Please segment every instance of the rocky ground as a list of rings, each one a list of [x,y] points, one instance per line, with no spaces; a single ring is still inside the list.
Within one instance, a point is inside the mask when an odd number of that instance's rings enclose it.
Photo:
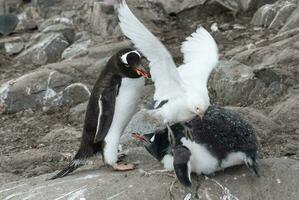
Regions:
[[[30,0],[0,0],[0,159],[0,199],[40,199],[47,192],[51,192],[45,199],[81,199],[84,195],[88,199],[136,199],[169,199],[169,186],[174,179],[165,175],[143,176],[145,171],[162,168],[159,164],[149,157],[144,150],[131,140],[130,133],[134,131],[145,133],[155,128],[155,124],[140,112],[135,115],[122,137],[123,150],[129,153],[128,161],[138,162],[140,169],[129,173],[115,173],[100,164],[99,158],[95,159],[75,175],[56,182],[43,181],[49,174],[67,164],[78,148],[86,105],[92,85],[109,57],[119,49],[131,45],[122,35],[118,26],[113,1],[79,0]],[[210,94],[213,104],[225,106],[238,112],[253,125],[257,133],[260,149],[261,167],[263,177],[256,181],[244,168],[237,168],[216,176],[214,180],[206,179],[200,187],[189,190],[176,183],[173,192],[174,198],[181,199],[190,192],[192,198],[211,199],[296,199],[299,160],[299,67],[299,14],[298,0],[258,0],[227,1],[223,0],[178,1],[144,0],[127,0],[134,12],[167,46],[174,56],[177,63],[181,63],[180,43],[201,24],[211,32],[219,45],[221,61],[210,77],[209,84]],[[140,109],[153,91],[153,86],[149,82],[140,103]],[[76,185],[64,184],[77,180]],[[130,183],[123,187],[122,181]],[[113,187],[104,182],[113,182]]]

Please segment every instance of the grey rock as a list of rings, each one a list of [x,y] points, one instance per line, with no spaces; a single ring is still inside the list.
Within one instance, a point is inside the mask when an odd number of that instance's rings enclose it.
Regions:
[[[24,42],[23,38],[19,37],[13,37],[11,38],[5,38],[0,40],[0,45],[3,46],[4,46],[5,51],[8,55],[12,55],[20,53],[24,48],[25,45]]]
[[[0,15],[2,15],[6,14],[6,10],[5,3],[7,1],[3,0],[0,0]]]
[[[141,148],[134,148],[129,151],[128,160],[133,161],[139,160],[139,170],[128,172],[126,174],[114,172],[109,168],[102,167],[95,170],[76,171],[74,174],[64,178],[51,181],[45,181],[46,178],[51,177],[51,174],[5,184],[0,186],[0,190],[5,192],[0,193],[0,198],[4,199],[11,196],[17,199],[26,198],[45,199],[66,198],[73,199],[77,198],[94,199],[110,199],[117,198],[122,200],[129,199],[135,200],[140,199],[156,200],[157,199],[169,199],[169,187],[174,179],[167,176],[158,176],[152,175],[143,177],[144,171],[148,171],[161,168],[161,166]],[[194,181],[194,185],[191,189],[185,188],[178,183],[175,183],[172,191],[174,199],[184,199],[190,192],[193,199],[196,193],[203,199],[237,199],[248,200],[252,199],[261,200],[268,199],[279,200],[283,199],[290,200],[296,200],[299,194],[297,189],[299,172],[298,167],[298,161],[287,159],[268,159],[260,161],[261,178],[253,176],[245,166],[241,167],[235,167],[216,174],[216,176],[207,178],[202,178],[200,186],[196,191],[196,185],[199,184]]]
[[[72,20],[65,17],[55,16],[41,23],[38,30],[44,33],[52,33],[50,32],[58,33],[62,33],[63,35],[67,40],[70,44],[74,42],[75,38],[75,28]]]
[[[255,10],[266,4],[271,4],[278,0],[211,0],[207,0],[207,2],[216,2],[228,9],[233,11],[236,12],[243,12]]]
[[[44,8],[53,6],[58,2],[61,0],[32,0],[33,5],[37,6],[38,7]]]
[[[22,63],[27,64],[43,65],[49,63],[53,63],[59,61],[63,52],[69,45],[69,44],[66,38],[60,33],[50,33],[43,37],[35,44],[21,53],[16,59]]]
[[[297,94],[292,94],[284,101],[274,106],[274,107],[269,116],[272,119],[277,123],[284,127],[285,132],[286,131],[290,131],[296,133],[296,130],[299,130],[299,126],[298,122],[299,116],[298,110],[299,102],[299,95]]]
[[[202,5],[207,0],[183,0],[185,1],[170,0],[166,1],[162,0],[153,0],[153,2],[161,4],[166,12],[169,14],[174,13],[178,13],[184,10],[200,5]]]
[[[76,130],[74,127],[70,126],[61,126],[59,127],[58,127],[48,133],[37,142],[44,144],[59,143],[61,143],[75,141],[79,141],[79,140],[81,137],[81,131]]]
[[[62,25],[69,26],[73,26],[73,21],[71,19],[64,17],[58,16],[54,16],[44,21],[40,24],[38,28],[41,32],[45,29],[51,26],[60,24]]]
[[[210,78],[210,86],[211,96],[214,101],[217,100],[218,104],[226,105],[245,106],[253,104],[256,99],[262,94],[265,88],[265,84],[259,80],[255,78],[252,68],[238,62],[232,61],[234,62],[226,61],[221,61],[216,69],[215,69]]]
[[[69,84],[72,79],[70,76],[61,74],[56,71],[51,70],[47,69],[43,69],[35,72],[30,73],[11,81],[7,83],[2,84],[0,88],[0,98],[5,108],[5,112],[12,113],[31,108],[34,108],[46,106],[60,106],[62,97],[62,92],[63,88]]]
[[[8,14],[6,15],[1,15],[0,18],[0,34],[4,35],[8,35],[12,33],[13,31],[14,33],[15,27],[16,29],[18,22],[19,24],[19,20],[17,16],[16,15]]]
[[[61,24],[57,24],[59,25],[53,25],[48,27],[42,30],[44,31],[41,32],[45,33],[49,33],[54,32],[62,33],[67,40],[70,44],[74,42],[75,38],[75,31],[74,27],[70,26],[68,26]]]
[[[266,105],[273,105],[283,99],[283,97],[287,94],[289,89],[298,84],[298,77],[297,79],[298,70],[297,66],[299,62],[298,56],[298,47],[297,47],[299,35],[292,31],[284,34],[280,34],[272,39],[269,40],[264,43],[253,48],[248,50],[242,51],[236,54],[232,59],[252,66],[252,70],[254,74],[254,78],[259,82],[261,82],[264,86],[264,90],[261,97],[256,100],[257,104],[264,105],[263,108]]]
[[[123,48],[130,47],[130,42],[127,40],[123,41],[106,44],[104,44],[97,46],[96,46],[89,48],[89,52],[88,56],[91,58],[99,60],[103,58],[109,57],[118,51]]]
[[[108,5],[106,4],[107,3],[95,1],[93,5],[91,9],[92,9],[90,13],[91,13],[90,20],[91,28],[93,33],[104,37],[111,36],[119,36],[121,35],[119,27],[117,30],[118,23],[117,20],[117,16],[115,12],[114,7],[113,5]]]
[[[297,9],[293,11],[292,15],[289,17],[285,24],[280,31],[280,32],[284,32],[295,28],[298,28],[299,24],[299,7],[297,7]]]
[[[253,18],[251,22],[253,25],[266,27],[274,29],[280,29],[286,22],[290,16],[293,11],[297,8],[297,2],[295,2],[295,0],[291,1],[277,1],[276,3],[272,4],[267,4],[263,6],[255,13]]]
[[[62,159],[63,159],[63,157],[60,153],[53,151],[48,151],[41,149],[30,149],[25,151],[17,153],[12,157],[6,156],[1,156],[1,163],[0,167],[3,172],[17,174],[21,174],[25,176],[32,176],[41,173],[36,170],[34,170],[36,165],[46,165],[51,161],[58,161]],[[45,172],[49,172],[51,170],[49,170]],[[23,170],[26,169],[26,171]]]
[[[84,102],[88,100],[90,95],[90,92],[87,86],[81,83],[73,83],[65,88],[62,95],[63,95],[62,100],[62,104],[72,105],[76,105],[80,103]]]
[[[242,11],[244,12],[250,9],[250,6],[253,0],[214,0],[214,2],[216,2],[220,4],[226,8],[233,11]]]
[[[42,67],[44,69],[49,69],[54,71],[58,71],[61,73],[71,76],[73,80],[73,82],[81,82],[84,84],[89,81],[88,73],[85,71],[87,70],[94,64],[94,60],[88,58],[82,57],[84,58],[80,58],[71,60],[63,61],[64,62],[50,64]],[[104,66],[98,66],[100,68]],[[90,81],[94,81],[92,78]],[[95,74],[98,75],[100,74]]]
[[[16,174],[8,173],[0,173],[0,184],[3,185],[8,182],[15,181],[17,181],[21,179],[20,176],[14,175]]]
[[[274,6],[276,5],[271,4],[267,4],[260,8],[255,14],[253,18],[251,23],[254,25],[259,26],[263,26],[267,27],[271,24],[275,17],[278,11],[277,12],[278,8]]]
[[[84,102],[84,103],[79,104],[76,106],[70,109],[69,121],[70,119],[73,122],[80,123],[78,124],[83,124],[84,122],[85,114],[88,102]]]
[[[16,29],[16,31],[24,31],[29,30],[36,29],[40,23],[41,23],[42,19],[39,14],[36,8],[34,7],[27,7],[22,13],[18,15],[19,23]]]
[[[19,9],[23,4],[23,0],[1,0],[0,3],[0,15],[5,14],[16,14],[19,10]]]
[[[62,59],[69,59],[69,60],[83,56],[88,54],[88,47],[90,46],[91,42],[91,40],[87,40],[82,42],[77,42],[73,44],[66,49],[64,51],[62,55]]]

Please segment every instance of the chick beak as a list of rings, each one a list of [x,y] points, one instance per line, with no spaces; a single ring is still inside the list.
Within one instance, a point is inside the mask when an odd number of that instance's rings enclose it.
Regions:
[[[134,67],[133,70],[139,75],[144,77],[145,78],[150,78],[150,74],[144,70],[139,67]]]
[[[139,142],[148,142],[146,138],[142,136],[138,133],[133,133],[130,135],[134,138],[133,139]]]

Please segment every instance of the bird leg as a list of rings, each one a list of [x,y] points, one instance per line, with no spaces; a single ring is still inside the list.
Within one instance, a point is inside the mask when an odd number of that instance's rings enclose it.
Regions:
[[[191,124],[188,123],[188,122],[184,122],[186,123],[182,124],[184,128],[184,133],[186,138],[191,140],[192,142],[193,140],[193,130]]]
[[[168,131],[168,139],[171,145],[171,146],[175,147],[176,145],[176,141],[175,136],[169,124],[169,123],[166,124]]]

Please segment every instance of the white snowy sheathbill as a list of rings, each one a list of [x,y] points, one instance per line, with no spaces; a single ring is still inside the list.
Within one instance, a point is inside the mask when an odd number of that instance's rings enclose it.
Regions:
[[[212,70],[218,62],[218,48],[214,39],[203,27],[199,27],[191,36],[186,38],[182,45],[181,50],[184,55],[184,62],[181,66],[177,68],[170,53],[166,48],[136,17],[131,11],[124,0],[118,10],[119,24],[124,34],[133,42],[135,46],[150,62],[149,66],[152,79],[155,85],[154,102],[153,110],[149,111],[151,115],[157,118],[162,119],[164,123],[169,124],[179,122],[183,122],[191,119],[196,115],[202,117],[210,104],[208,93],[207,84],[208,78]]]

